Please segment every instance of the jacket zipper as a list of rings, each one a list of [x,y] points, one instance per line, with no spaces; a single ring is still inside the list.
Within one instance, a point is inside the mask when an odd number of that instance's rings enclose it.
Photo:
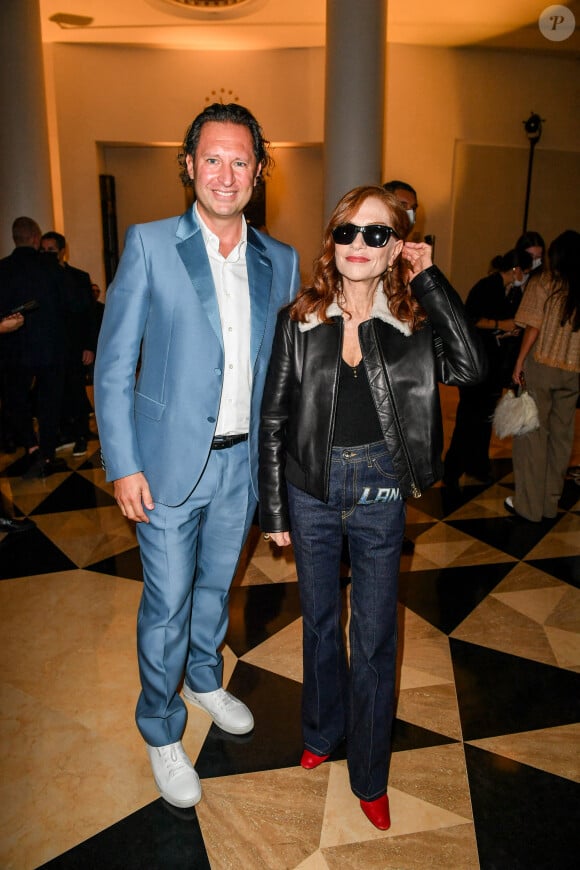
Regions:
[[[335,366],[333,388],[332,390],[333,402],[331,410],[331,426],[329,434],[329,440],[327,444],[326,451],[325,486],[325,494],[326,500],[328,503],[329,491],[329,474],[332,452],[332,446],[334,433],[338,388],[338,375],[340,364],[340,359],[342,346],[343,330],[343,321],[341,316],[338,323],[339,332],[338,355]]]
[[[388,372],[388,368],[384,360],[381,348],[376,335],[375,324],[371,321],[373,336],[375,343],[375,347],[378,349],[382,364],[388,391],[391,402],[394,417],[399,437],[400,444],[401,444],[411,478],[411,494],[413,498],[420,498],[422,493],[417,484],[410,456],[404,439],[396,406]]]

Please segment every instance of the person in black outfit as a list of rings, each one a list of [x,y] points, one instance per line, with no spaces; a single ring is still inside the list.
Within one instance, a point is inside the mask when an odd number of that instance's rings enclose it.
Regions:
[[[5,389],[6,414],[18,443],[25,447],[30,464],[23,476],[27,478],[43,477],[66,467],[66,463],[55,460],[63,387],[64,351],[64,311],[61,286],[56,269],[47,259],[39,254],[41,231],[36,222],[28,217],[19,217],[14,221],[12,230],[15,247],[13,253],[0,261],[0,311],[4,312],[33,300],[37,303],[36,309],[28,313],[22,328],[4,337],[0,350],[2,365],[6,374]],[[35,430],[31,398],[33,385],[36,391],[36,405],[34,413],[38,422],[38,434]]]
[[[35,527],[35,522],[26,517],[18,519],[9,516],[4,506],[4,499],[0,491],[0,541],[6,533],[22,531],[27,531]],[[0,318],[0,337],[16,331],[24,325],[24,316],[20,313],[15,314]]]
[[[92,409],[86,393],[86,367],[94,363],[96,344],[95,315],[95,305],[90,277],[88,273],[72,266],[65,260],[66,240],[63,235],[50,230],[41,237],[41,252],[56,257],[60,267],[59,272],[62,284],[65,309],[65,356],[64,389],[60,431],[60,448],[73,446],[73,456],[81,456],[87,453],[87,442],[89,435],[89,414]]]
[[[492,482],[489,448],[491,437],[493,412],[504,388],[509,385],[514,364],[517,357],[521,340],[521,330],[515,325],[514,316],[522,297],[525,274],[531,267],[532,258],[528,252],[513,250],[492,260],[493,272],[476,283],[466,299],[466,309],[482,340],[488,359],[488,374],[484,381],[474,386],[460,386],[455,426],[450,446],[445,458],[444,481],[449,488],[458,488],[460,476],[465,473],[485,483]]]

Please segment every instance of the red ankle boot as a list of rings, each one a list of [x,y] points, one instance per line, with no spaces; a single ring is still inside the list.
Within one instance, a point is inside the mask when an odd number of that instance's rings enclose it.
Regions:
[[[364,813],[374,826],[381,830],[388,830],[391,824],[389,806],[388,796],[384,795],[372,801],[368,801],[360,800],[360,804]]]
[[[329,755],[318,755],[313,753],[306,749],[304,749],[300,763],[303,768],[309,770],[317,767],[329,758]]]

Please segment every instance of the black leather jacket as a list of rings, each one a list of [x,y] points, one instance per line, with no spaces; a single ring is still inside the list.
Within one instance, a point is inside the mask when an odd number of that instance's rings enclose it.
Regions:
[[[377,293],[371,319],[359,325],[359,338],[364,362],[379,421],[404,497],[417,496],[441,477],[443,436],[438,384],[463,385],[478,383],[485,376],[485,355],[476,330],[466,316],[463,303],[438,268],[432,265],[412,280],[411,290],[428,315],[426,323],[413,334],[390,314],[382,292]],[[287,308],[280,312],[263,398],[260,437],[260,525],[265,532],[289,530],[286,480],[320,500],[328,501],[328,483],[343,336],[343,320],[335,304],[326,311],[333,323],[311,322],[305,325],[290,321]]]

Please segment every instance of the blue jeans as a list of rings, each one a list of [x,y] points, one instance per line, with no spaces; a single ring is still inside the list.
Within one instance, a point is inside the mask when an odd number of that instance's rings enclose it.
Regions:
[[[328,504],[288,484],[292,539],[298,574],[303,620],[303,651],[304,667],[302,719],[305,748],[319,755],[327,755],[346,737],[351,790],[361,799],[373,800],[386,793],[389,766],[394,700],[397,630],[397,595],[399,564],[406,510],[384,441],[367,445],[332,449]],[[351,593],[350,660],[348,664],[341,625],[340,559],[343,535],[348,537],[352,574]]]

